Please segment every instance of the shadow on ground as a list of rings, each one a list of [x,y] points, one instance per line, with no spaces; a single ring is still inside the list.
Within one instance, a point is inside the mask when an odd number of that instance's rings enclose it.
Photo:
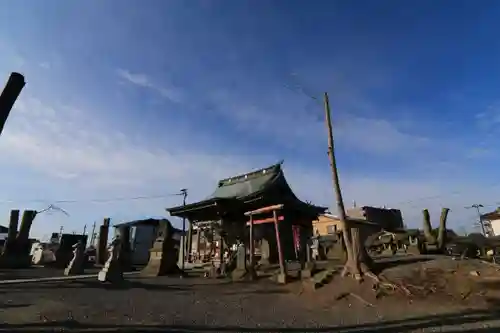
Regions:
[[[11,325],[0,325],[0,332],[20,332],[29,333],[53,331],[57,330],[62,331],[77,332],[81,331],[104,332],[179,332],[296,332],[368,332],[381,333],[398,332],[403,333],[423,329],[439,328],[443,326],[451,326],[446,332],[468,332],[491,333],[499,331],[500,327],[482,327],[485,321],[497,320],[500,316],[500,311],[480,310],[443,315],[439,315],[413,318],[350,326],[340,326],[309,328],[260,327],[260,328],[228,326],[171,325],[102,325],[84,324],[76,321],[52,322],[37,324]],[[468,328],[464,325],[474,325],[476,328]]]
[[[265,284],[254,282],[242,282],[220,281],[204,283],[193,283],[189,281],[182,283],[177,282],[156,284],[148,281],[126,280],[118,284],[104,283],[94,280],[81,280],[77,281],[47,282],[35,284],[34,283],[13,285],[0,285],[0,293],[20,291],[23,292],[28,290],[35,291],[50,289],[55,289],[59,290],[66,289],[75,289],[79,290],[86,289],[119,290],[124,290],[139,289],[151,291],[169,291],[178,292],[207,291],[223,287],[217,292],[220,295],[257,294],[283,294],[290,293],[290,291],[270,283]],[[223,288],[227,285],[237,285],[237,288]]]
[[[375,260],[374,274],[379,274],[385,270],[396,267],[400,267],[411,264],[421,262],[425,262],[430,261],[436,259],[435,257],[421,256],[404,256],[406,257],[400,256],[402,257],[386,258]]]
[[[17,304],[3,303],[5,304],[0,304],[0,310],[2,310],[12,308],[18,308],[27,307],[31,305],[32,304]]]

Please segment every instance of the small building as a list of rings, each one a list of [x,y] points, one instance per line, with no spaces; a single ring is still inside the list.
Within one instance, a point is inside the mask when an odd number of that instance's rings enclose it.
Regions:
[[[402,215],[401,211],[398,209],[392,209],[382,208],[367,206],[361,207],[354,207],[346,210],[346,214],[351,218],[355,219],[368,221],[376,224],[380,226],[381,228],[389,231],[403,229],[404,227]]]
[[[220,180],[214,193],[206,199],[198,202],[176,207],[168,208],[170,215],[189,219],[191,227],[191,240],[188,239],[188,254],[194,248],[200,249],[199,236],[193,241],[193,230],[195,226],[203,230],[205,234],[211,238],[211,243],[214,245],[221,232],[226,246],[231,246],[239,240],[249,244],[249,218],[244,215],[246,212],[273,205],[284,205],[277,217],[278,222],[278,232],[276,232],[273,219],[268,216],[259,216],[257,220],[253,220],[254,230],[254,240],[257,242],[264,239],[269,243],[270,261],[277,258],[278,247],[276,241],[278,233],[281,245],[281,251],[285,260],[297,260],[297,248],[302,243],[302,249],[306,239],[312,236],[312,221],[318,218],[318,215],[324,213],[326,208],[317,206],[304,202],[297,198],[288,184],[281,167],[282,162],[268,167],[244,174]],[[221,251],[211,246],[209,251],[214,254]],[[210,230],[217,230],[218,236]],[[197,230],[196,235],[202,235]],[[193,247],[194,242],[198,243]]]
[[[495,211],[489,212],[481,215],[480,218],[483,223],[485,230],[486,236],[489,237],[500,236],[500,208],[497,208]]]
[[[340,218],[336,216],[331,214],[326,213],[318,216],[318,219],[312,222],[313,227],[314,235],[325,236],[334,234],[341,230]]]
[[[350,218],[368,221],[380,225],[381,228],[387,230],[394,230],[403,229],[403,221],[401,211],[396,209],[377,208],[377,207],[364,206],[362,207],[354,207],[346,210],[346,215]],[[313,227],[315,235],[318,234],[321,236],[332,235],[342,230],[341,222],[339,217],[331,214],[326,213],[319,215],[317,220],[313,221]]]
[[[0,225],[0,246],[3,246],[4,243],[7,238],[8,232],[8,228],[4,226]]]
[[[114,225],[115,231],[115,235],[116,237],[119,228],[123,228],[130,227],[130,240],[129,238],[131,253],[131,265],[146,265],[149,260],[149,251],[152,247],[156,239],[159,223],[165,219],[157,219],[149,218],[151,219],[138,220],[121,223]],[[182,230],[174,229],[172,238],[177,241],[179,241],[182,235]]]

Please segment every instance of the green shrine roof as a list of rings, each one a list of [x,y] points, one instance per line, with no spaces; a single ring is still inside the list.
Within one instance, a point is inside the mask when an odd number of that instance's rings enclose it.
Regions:
[[[327,208],[313,206],[300,201],[295,195],[289,186],[285,178],[281,167],[283,160],[280,163],[248,173],[220,180],[214,193],[204,200],[183,206],[173,207],[167,209],[172,216],[182,216],[196,211],[203,211],[216,210],[216,206],[224,205],[231,206],[241,205],[247,202],[260,199],[266,197],[268,201],[274,199],[283,202],[293,203],[293,205],[315,209],[323,212]],[[276,204],[279,202],[271,202],[270,204]]]
[[[225,179],[219,181],[217,189],[215,191],[208,199],[217,198],[244,198],[265,190],[267,186],[271,184],[276,178],[280,176],[281,170],[281,163],[246,174]]]

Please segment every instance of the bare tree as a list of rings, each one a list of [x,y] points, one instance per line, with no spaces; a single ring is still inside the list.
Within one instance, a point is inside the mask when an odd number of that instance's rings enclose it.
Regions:
[[[61,208],[52,204],[51,204],[47,207],[39,211],[35,211],[35,217],[40,214],[42,213],[49,212],[47,213],[58,212],[62,213],[65,215],[69,217],[70,216],[68,212]]]

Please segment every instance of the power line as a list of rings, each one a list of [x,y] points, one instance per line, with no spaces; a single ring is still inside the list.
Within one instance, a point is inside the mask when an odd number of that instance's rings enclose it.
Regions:
[[[293,92],[301,94],[306,97],[320,104],[321,104],[320,100],[304,88],[303,85],[298,82],[298,76],[295,72],[289,75],[294,78],[294,84],[290,84],[284,83],[283,86]],[[405,205],[412,204],[417,202],[422,201],[441,198],[445,196],[452,196],[457,194],[461,194],[468,190],[464,189],[441,194],[423,197],[416,198],[408,200],[392,203],[391,206]],[[493,184],[491,185],[482,188],[492,188],[499,187],[500,184]],[[500,203],[495,203],[495,205],[500,205]],[[487,205],[485,206],[494,206],[492,205]]]
[[[61,200],[41,199],[17,200],[0,200],[0,204],[5,203],[20,203],[18,202],[27,203],[45,203],[49,202],[54,203],[62,203],[66,204],[79,203],[101,203],[114,202],[125,201],[146,200],[166,198],[174,196],[182,196],[184,193],[170,193],[172,194],[154,195],[129,197],[101,198],[103,199],[65,199]]]

